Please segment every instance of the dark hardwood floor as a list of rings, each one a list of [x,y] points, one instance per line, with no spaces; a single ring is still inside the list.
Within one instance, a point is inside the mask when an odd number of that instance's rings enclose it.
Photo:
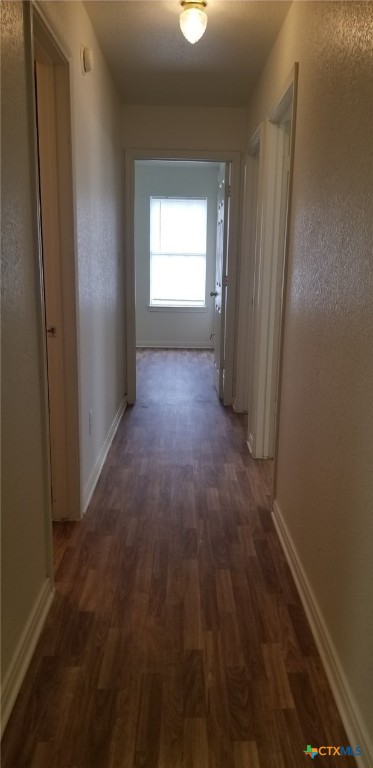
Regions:
[[[251,460],[246,444],[245,419],[222,407],[212,386],[212,355],[207,352],[156,351],[138,352],[138,401],[126,411],[84,521],[54,525],[56,598],[3,739],[2,768],[301,768],[311,763],[303,753],[308,743],[314,746],[348,743],[299,599],[273,527],[270,511],[269,471],[265,462]],[[323,758],[323,766],[357,768],[353,758]]]

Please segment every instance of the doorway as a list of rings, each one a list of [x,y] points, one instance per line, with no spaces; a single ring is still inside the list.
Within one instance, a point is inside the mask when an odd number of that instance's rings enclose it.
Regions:
[[[81,515],[79,437],[77,324],[76,317],[75,232],[74,222],[71,141],[70,85],[68,60],[41,14],[33,8],[36,137],[37,145],[39,208],[40,258],[47,372],[52,514],[54,520],[79,519]]]
[[[145,212],[141,219],[141,244],[138,234],[139,228],[136,207],[139,191],[137,181],[137,169],[145,166],[154,167],[167,167],[177,169],[206,168],[213,169],[216,174],[221,165],[228,167],[231,178],[228,192],[231,196],[230,205],[229,228],[227,225],[226,252],[230,254],[229,265],[229,286],[225,278],[225,317],[221,325],[224,336],[224,383],[222,398],[225,405],[231,405],[233,397],[234,338],[235,318],[236,270],[236,261],[238,230],[238,202],[240,183],[240,153],[204,153],[182,151],[170,154],[163,152],[126,152],[126,255],[127,317],[128,401],[132,404],[136,398],[136,342],[141,346],[157,346],[153,339],[136,338],[138,324],[140,333],[145,329],[140,326],[139,317],[146,315],[148,329],[157,322],[156,318],[163,315],[164,325],[168,327],[168,333],[171,334],[170,323],[183,324],[182,314],[186,312],[185,307],[151,307],[150,294],[150,269],[149,252],[150,234],[146,222],[149,217],[151,195],[147,195],[146,201],[142,200]],[[206,270],[205,306],[195,307],[193,313],[197,324],[198,316],[214,313],[215,307],[212,298],[215,293],[215,247],[213,272]],[[175,347],[179,346],[214,347],[216,340],[216,329],[209,318],[209,331],[207,339],[189,344],[187,339],[178,343],[170,338],[159,341],[158,346]],[[145,252],[139,257],[147,260],[148,265],[140,276],[137,270],[137,261],[140,251]],[[212,210],[214,217],[214,241],[216,236],[217,213],[215,196],[215,204]],[[137,308],[135,295],[143,307]],[[228,270],[228,260],[225,258],[225,269]],[[158,198],[162,194],[158,190]]]
[[[249,238],[253,268],[250,285],[250,297],[251,303],[249,337],[250,344],[249,355],[250,362],[248,408],[248,447],[255,458],[275,458],[278,427],[282,334],[283,326],[290,204],[291,170],[293,161],[297,72],[296,66],[281,98],[263,125],[259,128],[251,141],[250,182],[256,202],[256,211],[251,211],[250,231]]]
[[[252,413],[254,409],[252,401],[253,397],[253,349],[254,331],[255,261],[258,217],[257,213],[258,197],[260,149],[263,131],[263,126],[259,126],[249,144],[249,151],[245,158],[244,177],[242,234],[242,241],[239,286],[239,314],[237,332],[237,374],[234,404],[234,410],[239,413],[247,412]]]
[[[219,164],[189,161],[137,160],[135,164],[135,192],[134,225],[136,289],[136,348],[213,349],[214,302],[210,294],[213,290],[215,281],[216,227],[216,208]]]

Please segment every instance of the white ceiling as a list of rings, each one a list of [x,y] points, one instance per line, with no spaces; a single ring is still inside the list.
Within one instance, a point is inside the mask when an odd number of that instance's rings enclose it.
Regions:
[[[86,0],[85,5],[101,47],[124,104],[137,105],[221,106],[242,107],[247,105],[251,91],[259,75],[291,3],[284,0],[207,0],[208,25],[204,37],[193,46],[185,40],[179,28],[179,15],[181,8],[178,0]]]

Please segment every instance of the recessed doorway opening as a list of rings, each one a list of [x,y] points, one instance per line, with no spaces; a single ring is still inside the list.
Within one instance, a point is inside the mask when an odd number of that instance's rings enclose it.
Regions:
[[[235,301],[230,299],[235,296],[237,235],[238,227],[237,206],[239,187],[239,157],[237,153],[206,154],[179,152],[177,157],[144,152],[126,154],[127,307],[127,348],[130,404],[136,400],[136,348],[210,349],[215,351],[215,380],[217,393],[227,406],[232,403],[234,352],[234,323]],[[228,282],[228,250],[231,255],[229,262],[230,278]],[[218,203],[219,189],[223,196],[223,202]],[[228,183],[221,185],[221,177]]]

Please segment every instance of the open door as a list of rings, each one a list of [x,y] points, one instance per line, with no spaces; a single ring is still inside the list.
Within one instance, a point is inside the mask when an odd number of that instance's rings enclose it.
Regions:
[[[225,366],[226,323],[227,288],[228,270],[228,241],[230,194],[230,163],[220,164],[218,180],[217,219],[216,264],[215,290],[209,294],[215,297],[214,330],[214,384],[219,398],[224,400]]]

